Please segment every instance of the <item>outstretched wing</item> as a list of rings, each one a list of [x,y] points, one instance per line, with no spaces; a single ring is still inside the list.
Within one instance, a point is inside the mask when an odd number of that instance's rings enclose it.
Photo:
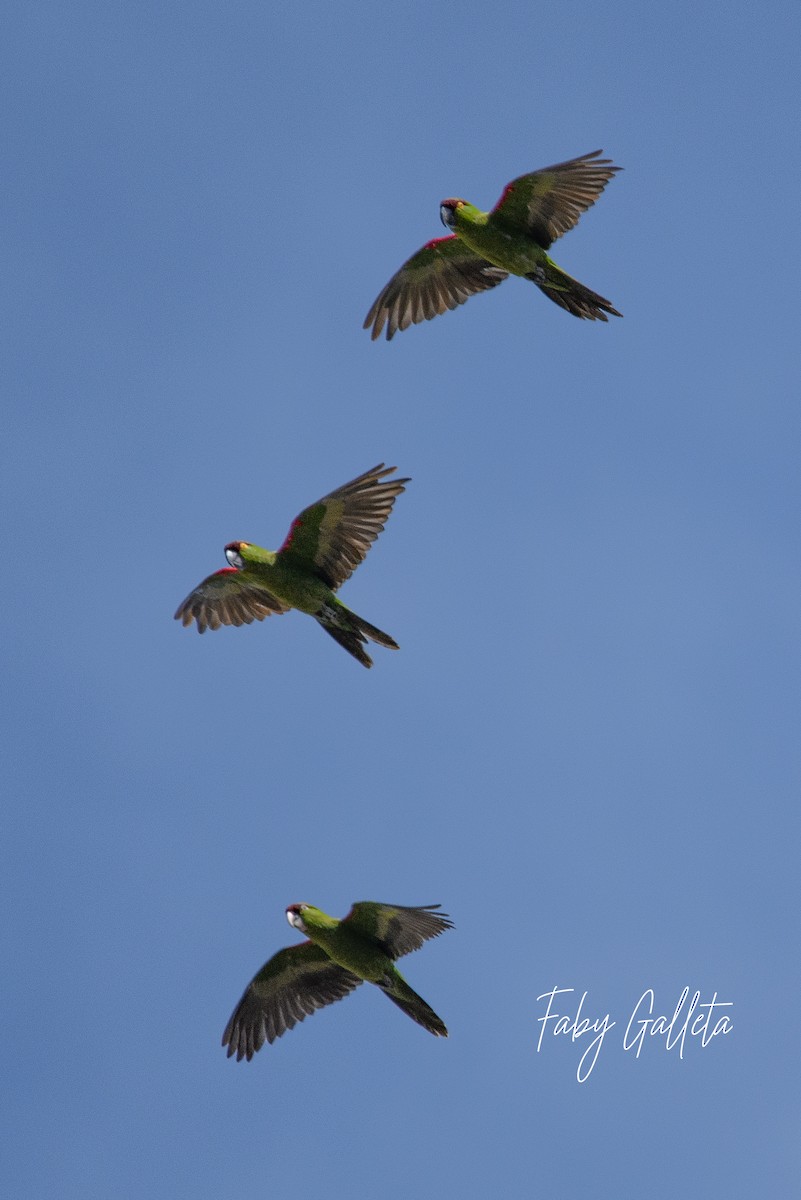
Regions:
[[[390,341],[398,330],[405,330],[411,324],[429,320],[464,303],[473,295],[494,287],[508,277],[508,273],[474,253],[455,234],[432,240],[405,262],[376,298],[364,322],[364,328],[372,327],[371,340],[378,339],[386,323],[386,338]]]
[[[222,1045],[228,1047],[227,1056],[250,1060],[266,1041],[271,1043],[315,1011],[346,996],[362,982],[360,978],[331,961],[323,950],[308,941],[280,951],[267,962],[249,984],[228,1023],[222,1037]]]
[[[358,902],[353,905],[345,920],[361,933],[378,943],[384,952],[392,958],[396,959],[420,948],[427,939],[438,936],[447,929],[453,928],[453,923],[447,915],[438,913],[439,905],[431,905],[416,907],[395,906],[373,902]]]
[[[404,491],[408,478],[385,480],[396,468],[380,464],[332,492],[304,510],[294,521],[278,556],[279,562],[314,574],[333,590],[337,589],[363,560],[384,526],[398,495]]]
[[[622,169],[613,165],[609,159],[597,158],[603,151],[598,151],[524,175],[508,184],[491,214],[497,223],[517,232],[524,231],[546,249],[560,236],[574,227],[584,212],[593,205],[615,173]]]
[[[207,628],[217,629],[222,625],[242,626],[256,620],[261,620],[274,613],[278,614],[288,611],[287,607],[246,571],[230,567],[219,570],[202,581],[185,599],[173,616],[188,627],[195,619],[199,633],[204,633]]]

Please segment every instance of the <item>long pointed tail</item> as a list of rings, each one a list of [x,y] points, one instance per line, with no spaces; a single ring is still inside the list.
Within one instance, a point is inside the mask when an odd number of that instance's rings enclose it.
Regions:
[[[448,1032],[442,1020],[433,1010],[406,982],[397,971],[394,976],[379,984],[384,994],[416,1022],[435,1036],[448,1037]]]
[[[395,649],[399,648],[393,638],[354,613],[337,600],[336,605],[326,604],[314,615],[327,633],[363,665],[368,668],[373,665],[373,661],[363,648],[368,639],[388,648]]]
[[[583,319],[607,321],[607,314],[622,317],[621,313],[612,306],[611,302],[586,287],[548,260],[546,264],[527,275],[543,292],[552,301],[575,316]]]

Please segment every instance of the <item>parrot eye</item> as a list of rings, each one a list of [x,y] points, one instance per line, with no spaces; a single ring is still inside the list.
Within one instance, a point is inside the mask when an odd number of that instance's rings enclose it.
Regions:
[[[244,568],[244,561],[237,548],[237,544],[231,544],[225,548],[225,556],[230,566],[240,570]]]

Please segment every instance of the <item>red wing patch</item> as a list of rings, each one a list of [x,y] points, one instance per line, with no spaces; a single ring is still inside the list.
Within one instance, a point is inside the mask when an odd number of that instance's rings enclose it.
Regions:
[[[421,248],[424,250],[428,250],[436,248],[445,242],[451,242],[456,239],[456,235],[446,235],[448,236],[439,237],[429,241]]]
[[[500,209],[509,196],[514,192],[516,186],[512,183],[508,183],[505,188],[493,211]]]
[[[280,549],[279,553],[288,549],[291,545],[298,530],[302,526],[302,521],[300,517],[297,517],[292,523],[289,531]]]

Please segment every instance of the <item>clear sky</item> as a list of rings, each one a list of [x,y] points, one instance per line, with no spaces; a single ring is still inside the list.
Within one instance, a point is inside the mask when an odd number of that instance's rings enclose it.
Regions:
[[[798,930],[801,427],[798,326],[801,19],[796,3],[492,3],[32,3],[7,14],[2,47],[4,436],[0,496],[6,561],[2,773],[4,1191],[18,1200],[420,1197],[746,1198],[793,1194],[799,1179]],[[606,324],[576,321],[517,278],[434,321],[373,345],[360,324],[376,293],[410,253],[439,233],[438,202],[456,194],[488,209],[513,176],[602,147],[623,169],[553,256],[625,315]],[[171,620],[176,606],[237,538],[276,548],[300,508],[383,459],[414,479],[342,599],[401,643],[366,671],[298,613],[200,637]],[[407,978],[449,1025],[450,1039],[433,1039],[370,987],[316,1015],[247,1064],[226,1060],[219,1036],[247,980],[273,952],[297,940],[283,909],[304,900],[340,916],[358,899],[442,904],[457,927],[400,964]],[[670,1017],[684,988],[729,1005],[732,1032],[666,1049],[664,1035],[624,1051],[625,1026],[644,992]],[[541,1034],[545,993],[557,987],[556,1012],[614,1021],[584,1084],[575,1075],[591,1036]]]

